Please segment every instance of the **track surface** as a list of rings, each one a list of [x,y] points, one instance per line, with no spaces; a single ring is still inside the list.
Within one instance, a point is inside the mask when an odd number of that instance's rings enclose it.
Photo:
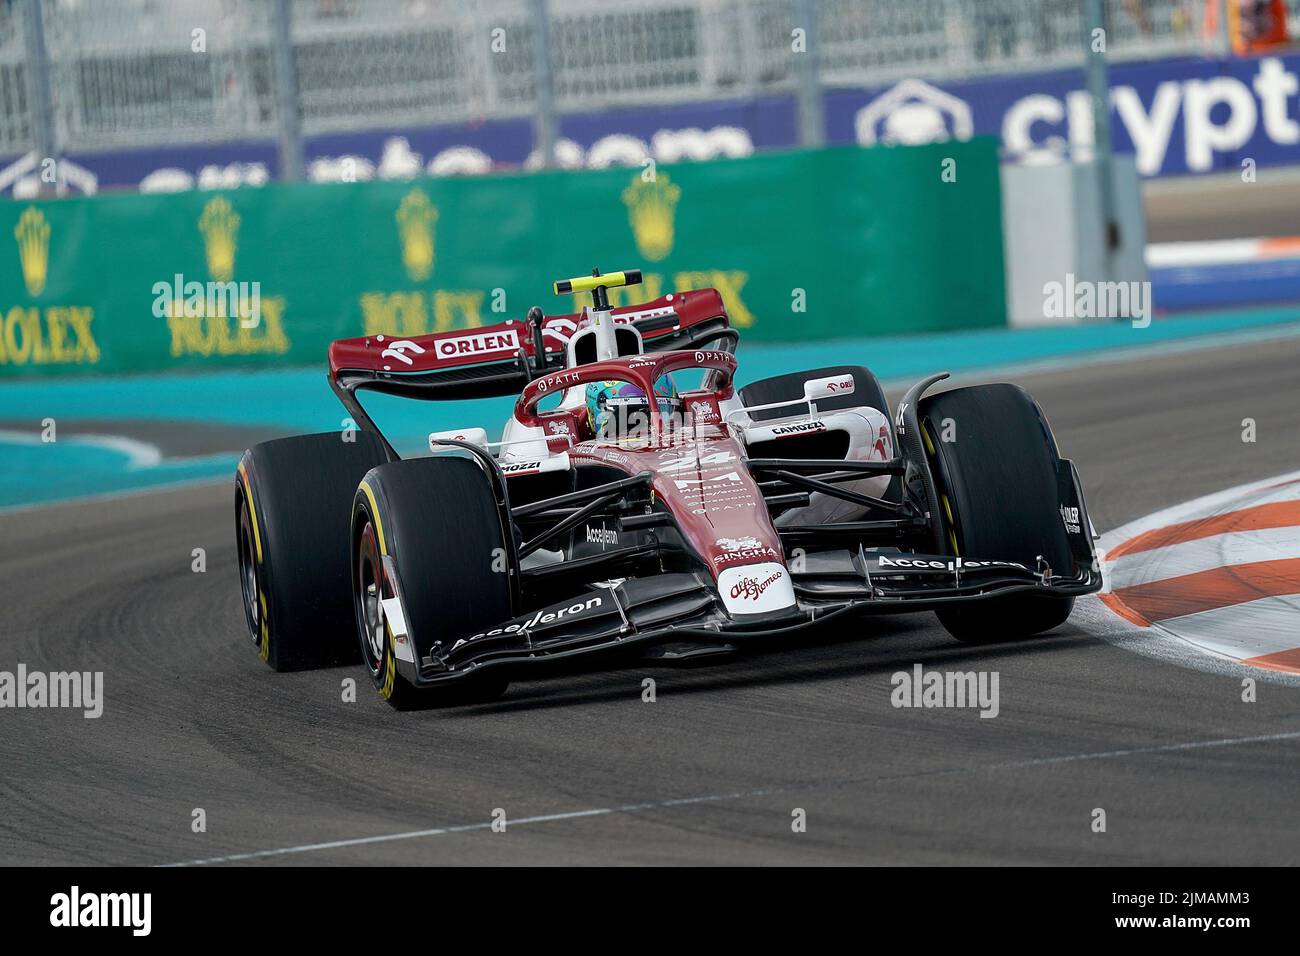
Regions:
[[[1262,168],[1254,182],[1244,182],[1239,173],[1205,176],[1173,177],[1144,183],[1144,203],[1149,241],[1156,242],[1212,240],[1276,236],[1283,237],[1300,235],[1300,170],[1289,168]]]
[[[221,484],[0,515],[6,600],[0,607],[0,670],[104,670],[105,716],[89,721],[78,711],[0,710],[0,863],[165,863],[457,825],[478,829],[263,857],[272,863],[887,863],[1300,863],[1300,690],[1260,683],[1258,703],[1242,704],[1238,680],[1183,668],[1122,650],[1068,626],[1048,638],[981,651],[957,645],[926,615],[862,622],[831,641],[696,669],[632,669],[517,685],[496,705],[399,715],[380,702],[358,667],[279,676],[263,667],[243,631],[236,581],[230,487]],[[1099,531],[1193,496],[1300,467],[1300,342],[1292,340],[1023,378],[1045,407],[1064,450],[1081,469]],[[1002,713],[990,721],[971,711],[891,708],[891,675],[916,663],[938,670],[997,670]],[[510,820],[646,804],[639,809],[515,824],[499,834],[483,826],[500,807]],[[349,676],[358,682],[359,702],[342,703],[340,685]],[[1258,421],[1258,443],[1239,440],[1245,417]],[[195,547],[207,549],[207,573],[189,569]],[[641,702],[641,680],[657,680],[657,702]],[[791,832],[792,809],[807,811],[807,833]],[[1091,832],[1093,808],[1107,811],[1107,833]],[[207,833],[191,832],[193,809],[206,811]]]

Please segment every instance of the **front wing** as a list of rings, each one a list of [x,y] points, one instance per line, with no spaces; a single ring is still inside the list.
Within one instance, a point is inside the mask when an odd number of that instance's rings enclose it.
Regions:
[[[802,567],[791,568],[798,605],[755,622],[737,623],[728,616],[707,572],[673,573],[617,581],[445,645],[438,642],[419,663],[398,661],[408,679],[419,687],[441,684],[490,669],[529,669],[578,657],[595,657],[677,643],[715,645],[788,635],[850,615],[874,613],[910,613],[938,608],[949,602],[987,600],[1018,592],[1067,597],[1094,592],[1102,586],[1096,563],[1081,565],[1073,576],[1059,576],[1046,567],[1033,569],[1011,562],[974,560],[899,551],[860,551],[820,552],[807,556]]]

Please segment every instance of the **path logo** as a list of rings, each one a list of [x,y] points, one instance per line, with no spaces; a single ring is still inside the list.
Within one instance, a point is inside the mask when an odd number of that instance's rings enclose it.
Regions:
[[[40,210],[31,206],[23,212],[14,231],[18,246],[21,269],[28,293],[33,297],[38,296],[44,291],[48,272],[50,227]]]
[[[233,276],[237,246],[236,239],[241,220],[227,199],[219,196],[209,201],[204,208],[198,222],[198,228],[203,236],[208,270],[211,278],[219,282],[228,282]]]
[[[969,105],[961,99],[918,79],[906,79],[874,99],[858,112],[855,122],[857,139],[860,145],[887,144],[912,145],[970,139],[974,132],[973,116]]]
[[[402,250],[402,260],[407,273],[412,281],[423,281],[429,278],[434,268],[435,254],[435,226],[438,216],[437,209],[423,191],[414,188],[400,203],[396,218]]]
[[[639,252],[649,261],[661,261],[671,252],[674,241],[674,227],[675,207],[681,196],[681,188],[671,182],[667,174],[659,172],[652,181],[645,181],[639,172],[622,194],[622,200],[628,209],[629,220]]]

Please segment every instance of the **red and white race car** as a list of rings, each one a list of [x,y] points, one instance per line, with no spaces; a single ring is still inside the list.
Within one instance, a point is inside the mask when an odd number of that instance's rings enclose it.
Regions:
[[[848,365],[786,374],[736,388],[738,336],[715,289],[673,293],[639,306],[610,308],[606,289],[640,282],[639,272],[596,274],[555,284],[557,293],[591,292],[593,304],[579,313],[548,317],[535,307],[524,321],[402,339],[377,335],[338,341],[329,350],[330,382],[360,430],[280,439],[250,448],[238,468],[235,506],[245,619],[264,661],[280,670],[362,659],[383,698],[397,707],[492,698],[515,679],[578,656],[633,655],[668,660],[737,652],[750,640],[788,635],[863,613],[934,610],[951,634],[965,641],[1005,640],[1040,633],[1066,621],[1075,596],[1101,588],[1091,528],[1074,465],[1060,456],[1046,418],[1028,393],[1004,383],[925,393],[947,374],[932,375],[908,390],[892,419],[880,384],[865,367]],[[427,456],[400,459],[357,399],[367,389],[418,399],[453,400],[517,394],[519,399],[497,442],[480,426],[432,433]]]

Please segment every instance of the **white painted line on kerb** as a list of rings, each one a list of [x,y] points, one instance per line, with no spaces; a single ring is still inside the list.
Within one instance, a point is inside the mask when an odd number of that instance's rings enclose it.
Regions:
[[[1300,739],[1300,731],[1273,734],[1204,740],[1032,758],[965,768],[952,768],[803,784],[722,794],[698,796],[532,816],[506,820],[507,828],[647,811],[776,795],[789,792],[828,789],[917,778],[1036,767],[1067,763],[1177,752]],[[165,864],[172,867],[233,863],[327,850],[433,837],[492,829],[494,820],[271,849]]]
[[[1300,525],[1239,532],[1232,532],[1185,541],[1155,549],[1125,553],[1107,565],[1108,579],[1113,590],[1235,565],[1274,561],[1294,557],[1300,533]]]

